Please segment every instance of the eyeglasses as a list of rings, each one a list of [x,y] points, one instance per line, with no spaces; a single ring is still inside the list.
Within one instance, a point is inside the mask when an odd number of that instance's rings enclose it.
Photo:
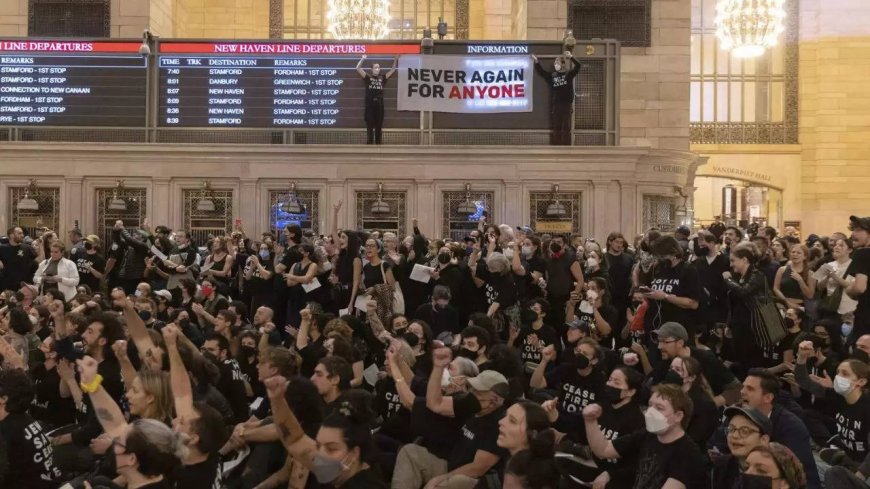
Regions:
[[[726,431],[727,435],[738,434],[740,438],[744,438],[756,433],[760,433],[760,431],[747,426],[741,427],[727,426]]]

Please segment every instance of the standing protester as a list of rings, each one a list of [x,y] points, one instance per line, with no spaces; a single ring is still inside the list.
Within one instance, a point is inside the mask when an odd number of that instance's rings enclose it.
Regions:
[[[854,343],[855,339],[862,335],[870,333],[870,287],[868,287],[868,277],[870,277],[870,217],[859,218],[851,215],[849,225],[855,250],[852,263],[845,275],[854,277],[854,281],[844,292],[853,299],[858,300],[858,304],[855,313],[853,329],[848,339],[849,344]]]
[[[384,91],[387,81],[395,72],[398,58],[394,59],[392,68],[385,74],[381,74],[381,64],[373,63],[370,75],[361,67],[366,58],[364,54],[355,68],[364,81],[366,90],[365,97],[365,119],[367,130],[367,144],[382,144],[382,131],[384,119]]]
[[[36,253],[32,246],[23,243],[24,239],[24,233],[21,227],[16,227],[9,228],[7,235],[9,242],[0,246],[0,289],[5,290],[18,290],[21,283],[33,283],[33,274],[36,269],[37,264],[35,263]]]
[[[580,63],[570,51],[566,51],[563,56],[558,56],[554,62],[554,68],[552,72],[546,70],[541,66],[537,57],[532,55],[536,72],[546,80],[550,87],[550,111],[551,145],[572,145],[572,123],[571,118],[573,114],[574,96],[574,79],[581,69]],[[569,71],[569,62],[573,64]]]

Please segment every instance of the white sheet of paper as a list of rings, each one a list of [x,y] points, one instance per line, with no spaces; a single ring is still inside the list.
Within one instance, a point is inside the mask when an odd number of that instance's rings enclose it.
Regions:
[[[362,294],[357,296],[354,305],[355,309],[362,311],[366,311],[367,306],[367,302],[371,300],[371,297],[368,295]]]
[[[306,293],[308,293],[321,287],[321,284],[317,278],[316,276],[312,281],[306,284],[305,283],[301,284],[303,289]]]
[[[364,369],[363,376],[366,382],[373,386],[377,383],[378,377],[379,369],[377,365],[373,363]]]
[[[344,308],[346,309],[340,309],[339,313],[339,317],[344,316],[349,314],[349,308]]]
[[[413,280],[424,283],[429,283],[431,279],[430,272],[434,271],[434,268],[425,266],[420,264],[415,264],[409,277],[412,281]]]
[[[156,245],[152,245],[150,249],[153,255],[154,255],[162,261],[166,260],[169,258],[163,252],[156,247]]]

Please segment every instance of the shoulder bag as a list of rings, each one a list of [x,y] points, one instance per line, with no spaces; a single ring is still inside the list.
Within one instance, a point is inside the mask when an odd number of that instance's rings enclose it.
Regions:
[[[782,315],[779,310],[767,284],[767,278],[762,276],[764,283],[764,289],[757,295],[750,299],[752,310],[750,324],[751,331],[757,345],[762,348],[766,348],[774,346],[783,338],[786,336],[786,329]],[[753,273],[761,273],[757,271]]]

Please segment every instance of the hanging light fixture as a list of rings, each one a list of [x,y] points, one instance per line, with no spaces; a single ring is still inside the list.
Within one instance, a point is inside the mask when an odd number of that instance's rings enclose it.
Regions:
[[[372,204],[370,210],[372,214],[389,214],[391,211],[389,204],[383,201],[382,198],[383,184],[379,182],[378,185],[378,196],[377,201]]]
[[[567,208],[555,197],[559,190],[559,184],[554,184],[552,188],[552,196],[553,200],[551,204],[548,205],[546,212],[547,217],[561,218],[567,215]]]
[[[29,180],[27,187],[25,187],[25,194],[23,198],[18,201],[17,206],[17,210],[39,211],[39,205],[37,201],[29,195],[31,192],[35,195],[37,191],[36,183],[35,180]]]
[[[465,201],[458,206],[457,211],[460,214],[475,214],[477,211],[477,207],[472,201],[471,203],[470,183],[466,183],[465,186],[466,196]]]
[[[113,196],[108,206],[108,210],[119,211],[127,211],[127,206],[126,202],[123,198],[119,198],[118,195],[119,191],[123,190],[124,185],[123,180],[119,180],[113,190]]]
[[[282,210],[287,213],[294,214],[301,214],[305,212],[304,206],[300,203],[296,194],[296,182],[294,181],[290,183],[290,189],[287,201],[282,204]]]
[[[328,0],[329,9],[327,14],[328,26],[329,31],[335,39],[343,40],[356,39],[377,40],[386,38],[389,34],[390,10],[389,0]]]
[[[785,0],[718,0],[717,9],[717,15],[715,20],[716,30],[722,49],[729,50],[737,58],[751,58],[763,55],[766,49],[776,45],[780,34],[784,31],[784,20],[786,15],[783,7]]]
[[[214,201],[210,198],[211,194],[211,189],[210,185],[208,181],[204,181],[202,184],[202,197],[198,201],[196,207],[197,211],[204,212],[215,212],[215,205]]]

